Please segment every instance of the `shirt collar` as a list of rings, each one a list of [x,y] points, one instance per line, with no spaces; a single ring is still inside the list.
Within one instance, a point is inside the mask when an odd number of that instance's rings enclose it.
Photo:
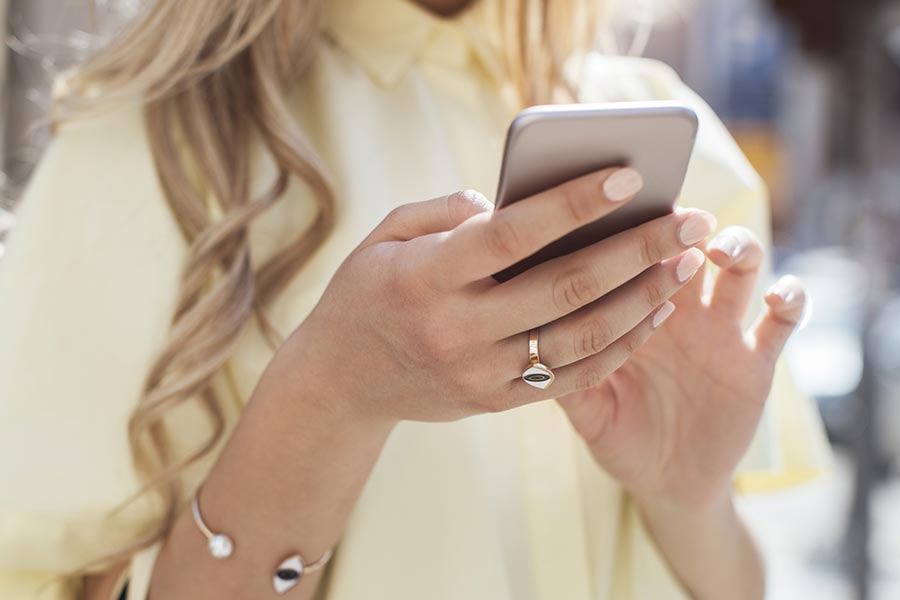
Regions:
[[[496,31],[488,25],[490,0],[476,0],[460,14],[449,18],[436,15],[411,0],[329,0],[326,5],[323,27],[326,33],[332,37],[354,57],[376,82],[385,87],[395,86],[416,61],[427,61],[462,67],[472,58],[483,67],[489,78],[498,84],[505,79],[505,72],[497,51]]]

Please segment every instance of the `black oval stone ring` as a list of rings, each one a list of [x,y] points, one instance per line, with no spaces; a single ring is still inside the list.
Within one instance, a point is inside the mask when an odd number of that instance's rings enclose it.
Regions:
[[[538,348],[538,327],[529,331],[529,364],[522,374],[522,379],[531,386],[541,389],[545,389],[551,385],[555,378],[554,374],[550,368],[540,362]]]

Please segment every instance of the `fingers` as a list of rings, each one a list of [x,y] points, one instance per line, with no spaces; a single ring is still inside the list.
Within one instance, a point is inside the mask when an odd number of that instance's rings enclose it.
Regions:
[[[588,389],[599,385],[641,347],[672,313],[675,305],[667,301],[652,314],[647,317],[628,333],[614,342],[603,351],[571,364],[554,370],[555,380],[550,388],[542,390],[530,386],[519,378],[509,382],[500,399],[503,408],[512,408],[526,404],[555,397],[560,397],[573,392]]]
[[[607,214],[634,197],[643,184],[639,174],[631,168],[607,169],[577,178],[488,214],[477,215],[450,232],[435,259],[441,264],[445,283],[451,288],[464,285],[489,276],[527,257],[546,245],[570,232]]]
[[[552,322],[598,299],[661,261],[679,254],[689,247],[702,241],[715,227],[715,218],[705,211],[683,210],[676,213],[659,218],[567,255],[543,263],[487,291],[485,297],[488,313],[497,315],[487,326],[499,339]]]
[[[691,279],[705,261],[705,255],[699,249],[693,248],[676,257],[656,265],[599,300],[540,328],[539,347],[541,362],[553,369],[573,363],[603,351],[618,339],[630,331],[661,306]],[[504,358],[498,362],[505,371],[497,374],[498,378],[514,379],[519,377],[527,361],[528,331],[504,339],[500,344],[499,355]]]
[[[695,247],[705,254],[703,263],[696,273],[674,296],[673,300],[677,305],[692,306],[697,306],[702,305],[707,267],[706,256],[706,243],[700,243]]]
[[[477,190],[462,190],[447,195],[424,201],[401,205],[391,211],[376,229],[371,232],[362,245],[376,242],[393,241],[406,241],[426,234],[452,230],[466,220],[479,213],[490,213],[494,206]]]
[[[781,278],[767,290],[765,297],[767,308],[750,330],[750,334],[754,348],[767,356],[773,361],[778,358],[786,342],[802,318],[806,302],[805,292],[801,283],[797,278],[790,274]]]
[[[712,292],[710,303],[711,308],[740,320],[743,316],[754,293],[757,280],[764,256],[764,251],[757,237],[748,228],[733,226],[726,228],[711,241],[707,248],[707,253],[711,261],[720,268]]]

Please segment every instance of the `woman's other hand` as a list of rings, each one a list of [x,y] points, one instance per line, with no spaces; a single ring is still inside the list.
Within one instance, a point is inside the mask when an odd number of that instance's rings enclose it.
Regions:
[[[678,308],[647,344],[621,368],[596,387],[559,398],[578,432],[584,437],[598,462],[641,502],[664,500],[679,506],[695,508],[710,506],[730,497],[732,473],[752,439],[770,390],[776,360],[803,313],[805,298],[801,284],[791,276],[782,277],[765,295],[766,307],[748,332],[742,329],[742,320],[753,293],[764,254],[759,242],[746,228],[730,227],[722,231],[709,245],[707,255],[720,268],[710,298],[702,298],[703,277],[699,275],[672,299]]]
[[[783,346],[801,318],[805,302],[803,289],[794,277],[782,277],[765,295],[766,307],[749,331],[744,333],[741,321],[751,299],[763,257],[762,247],[748,229],[733,226],[722,231],[709,245],[708,257],[720,267],[710,298],[702,298],[703,278],[701,273],[672,299],[678,308],[659,330],[625,365],[597,386],[558,398],[578,432],[583,436],[598,463],[630,492],[658,548],[693,599],[762,600],[766,588],[762,562],[750,535],[737,514],[731,498],[733,472],[752,439],[770,390],[775,364]]]
[[[490,277],[561,236],[608,213],[632,199],[642,186],[640,175],[628,167],[591,173],[496,211],[480,193],[468,191],[402,206],[391,212],[344,261],[308,318],[283,346],[273,364],[296,370],[297,389],[312,386],[336,408],[382,420],[450,420],[477,413],[498,411],[595,386],[620,366],[654,331],[654,316],[667,309],[666,300],[688,282],[706,258],[696,247],[714,229],[715,219],[704,211],[680,211],[542,264],[501,284]],[[528,363],[528,330],[541,326],[541,361],[555,370],[556,381],[546,391],[531,387],[519,377]]]

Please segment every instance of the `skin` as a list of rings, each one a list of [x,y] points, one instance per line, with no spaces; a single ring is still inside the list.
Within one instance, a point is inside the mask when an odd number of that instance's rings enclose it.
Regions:
[[[752,437],[770,387],[775,361],[803,311],[804,293],[795,279],[784,279],[766,295],[766,309],[748,333],[739,324],[753,291],[763,255],[759,242],[744,228],[728,228],[706,249],[701,238],[686,244],[678,237],[689,218],[702,239],[714,228],[714,218],[701,211],[684,210],[539,266],[501,285],[489,276],[555,239],[633,199],[635,189],[614,203],[609,196],[621,195],[624,181],[641,181],[632,171],[605,170],[575,180],[496,212],[481,194],[469,191],[402,206],[391,213],[343,262],[316,307],[274,356],[201,492],[200,501],[208,525],[228,532],[236,542],[236,553],[225,562],[212,559],[187,510],[179,517],[155,563],[150,598],[276,597],[270,583],[274,565],[297,551],[309,562],[334,546],[388,435],[399,420],[450,420],[557,397],[598,462],[631,493],[660,549],[689,593],[697,599],[762,599],[765,580],[759,555],[732,505],[730,476]],[[550,390],[537,390],[520,381],[528,329],[541,326],[541,358],[558,376]],[[85,580],[85,599],[108,599],[124,565]],[[711,298],[701,298],[702,266],[692,245],[701,247],[720,269]],[[422,5],[443,15],[465,8],[468,0],[419,0]],[[290,594],[296,599],[311,598],[320,579],[309,573]],[[652,319],[670,298],[679,307],[659,328]],[[679,267],[699,266],[699,274],[685,282],[676,277]],[[272,465],[290,465],[276,481],[270,476]],[[355,353],[334,340],[354,339]],[[357,374],[368,373],[364,386]]]

